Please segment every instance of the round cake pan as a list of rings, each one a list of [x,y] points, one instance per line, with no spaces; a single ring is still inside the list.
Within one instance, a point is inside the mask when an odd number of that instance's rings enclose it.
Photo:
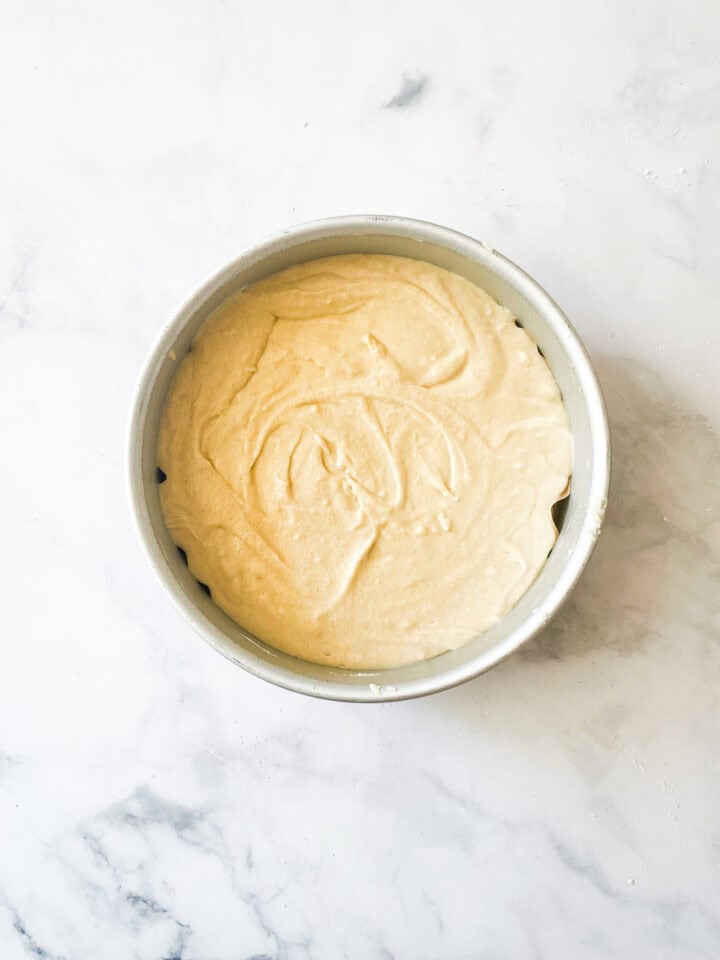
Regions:
[[[131,416],[128,456],[130,502],[140,539],[162,585],[196,631],[222,655],[262,679],[303,694],[335,700],[375,702],[406,699],[430,694],[462,683],[495,666],[541,630],[568,597],[587,562],[599,534],[607,501],[610,459],[609,434],[602,396],[589,358],[575,331],[556,303],[523,270],[486,244],[436,224],[389,216],[349,216],[318,221],[294,227],[247,250],[202,286],[162,331],[143,370]],[[570,496],[558,514],[559,538],[535,582],[501,621],[461,648],[413,665],[374,671],[342,669],[302,661],[267,645],[243,629],[214,604],[190,574],[168,532],[160,505],[156,454],[159,422],[167,390],[178,366],[207,317],[232,293],[290,265],[326,256],[353,253],[388,254],[424,260],[468,278],[512,311],[539,346],[560,388],[569,418],[575,452]]]

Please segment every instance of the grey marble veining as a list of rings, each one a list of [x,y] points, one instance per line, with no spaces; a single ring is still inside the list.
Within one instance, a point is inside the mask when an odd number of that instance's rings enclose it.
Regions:
[[[344,4],[228,4],[205,0],[176,3],[30,4],[5,4],[0,48],[3,130],[0,170],[0,416],[5,453],[0,478],[3,529],[0,700],[0,959],[5,960],[334,960],[536,958],[540,960],[714,960],[720,954],[720,401],[717,374],[720,237],[720,6],[711,2],[486,3]],[[268,687],[232,667],[192,635],[153,581],[131,531],[123,478],[124,435],[130,397],[144,356],[162,322],[204,277],[251,242],[292,222],[348,212],[391,212],[435,220],[485,239],[534,274],[571,316],[597,364],[613,427],[614,469],[606,529],[585,575],[564,611],[534,643],[480,680],[423,701],[367,706],[314,702]]]

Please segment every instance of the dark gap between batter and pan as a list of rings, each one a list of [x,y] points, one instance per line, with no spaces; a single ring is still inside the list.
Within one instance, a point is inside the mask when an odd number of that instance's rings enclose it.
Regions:
[[[551,510],[553,521],[559,533],[562,529],[567,512],[569,499],[569,491],[566,496],[559,500],[552,506]],[[538,353],[543,359],[547,359],[539,346],[535,344]],[[514,321],[516,327],[523,329],[523,325],[516,317]],[[563,400],[562,392],[558,384],[558,390],[560,395],[560,399]],[[552,548],[548,555],[552,552]]]
[[[164,483],[167,479],[167,474],[157,465],[155,473],[155,480],[158,485]],[[196,579],[196,582],[203,592],[212,600],[212,594],[209,586],[206,584]],[[184,565],[188,568],[188,559],[186,551],[182,548],[178,546],[176,548],[181,559]]]
[[[570,492],[566,496],[559,500],[552,506],[551,510],[552,518],[559,533],[561,531],[566,518],[569,502]]]

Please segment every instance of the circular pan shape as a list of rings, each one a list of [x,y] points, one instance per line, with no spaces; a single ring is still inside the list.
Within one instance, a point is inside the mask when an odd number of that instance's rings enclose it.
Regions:
[[[190,298],[160,334],[141,375],[130,420],[127,467],[131,507],[140,540],[160,582],[195,630],[220,653],[256,676],[296,692],[327,699],[356,702],[377,702],[409,699],[444,690],[480,675],[506,658],[545,626],[568,596],[584,569],[599,535],[607,503],[610,463],[609,429],[601,392],[588,355],[565,315],[543,289],[519,267],[481,241],[431,223],[391,216],[345,216],[298,225],[247,250],[210,279]],[[389,254],[427,261],[468,278],[512,311],[538,345],[559,385],[569,418],[574,451],[571,487],[557,542],[536,580],[511,611],[498,623],[462,647],[430,659],[402,667],[361,671],[320,665],[297,659],[262,642],[228,617],[193,578],[166,527],[160,503],[156,456],[159,424],[167,391],[179,364],[205,321],[227,297],[264,277],[298,263],[323,257],[351,253]]]

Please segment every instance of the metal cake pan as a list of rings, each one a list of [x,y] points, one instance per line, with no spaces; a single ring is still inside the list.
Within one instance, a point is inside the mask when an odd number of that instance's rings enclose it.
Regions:
[[[558,610],[580,577],[599,535],[607,501],[610,461],[609,429],[601,392],[588,355],[566,316],[544,290],[519,267],[486,244],[439,225],[394,216],[348,216],[300,224],[245,251],[204,284],[163,329],[144,366],[130,419],[127,467],[131,507],[141,543],[163,587],[196,631],[225,657],[264,680],[307,695],[340,701],[377,702],[419,697],[458,685],[493,667],[538,633]],[[297,659],[262,642],[228,617],[202,590],[183,563],[165,525],[159,497],[156,454],[159,422],[167,391],[178,365],[205,321],[224,299],[239,289],[298,262],[347,253],[389,254],[424,260],[464,276],[482,288],[514,313],[543,353],[560,388],[568,414],[574,447],[574,463],[570,492],[556,544],[535,582],[503,619],[463,647],[413,665],[372,671],[361,671],[324,666]]]

